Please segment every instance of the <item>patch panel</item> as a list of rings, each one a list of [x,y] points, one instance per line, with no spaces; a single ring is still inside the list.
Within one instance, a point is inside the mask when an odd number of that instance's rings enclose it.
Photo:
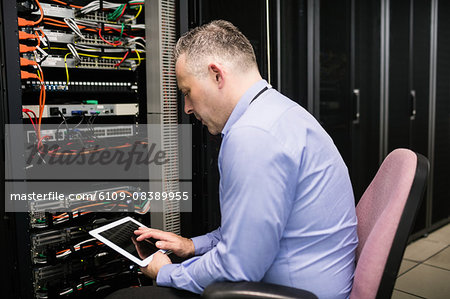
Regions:
[[[121,126],[101,127],[94,127],[93,130],[94,131],[93,135],[97,138],[125,137],[129,137],[134,135],[134,130],[132,125],[119,125]],[[41,136],[50,136],[45,140],[52,141],[63,140],[65,137],[66,129],[62,128],[63,129],[58,130],[41,130]],[[32,144],[36,139],[36,135],[35,131],[27,131],[27,141]],[[79,128],[78,131],[83,132],[91,132],[91,128]],[[59,203],[61,208],[66,208],[63,203]],[[58,131],[58,136],[56,136],[56,131]],[[54,201],[57,203],[59,201]]]
[[[44,81],[44,85],[47,92],[63,92],[67,91],[76,92],[95,92],[99,93],[106,92],[135,92],[139,89],[136,83],[128,82],[101,82],[97,81],[93,82],[89,81],[72,81],[68,82],[60,81]],[[30,90],[34,91],[40,91],[41,85],[40,81],[33,81],[29,80],[22,83],[22,88],[25,92]]]
[[[117,137],[132,136],[132,130],[131,130],[125,126],[120,126],[122,127],[108,128],[98,128],[96,129],[94,134],[99,138],[104,137]]]
[[[130,104],[90,104],[68,105],[61,104],[57,105],[50,104],[45,106],[42,116],[43,118],[54,117],[60,117],[62,113],[63,116],[68,117],[76,115],[84,116],[96,115],[100,117],[105,116],[122,116],[129,115],[131,116],[139,114],[139,105],[134,103]],[[23,108],[33,110],[37,115],[39,112],[39,105],[24,105]],[[24,113],[23,117],[27,117]]]
[[[100,11],[96,11],[91,13],[85,14],[83,14],[78,11],[76,11],[74,16],[75,18],[76,19],[90,21],[105,23],[116,24],[119,22],[112,22],[107,19],[108,13],[107,13]],[[124,15],[121,19],[125,20],[127,19],[131,19],[134,17],[131,15]],[[128,21],[129,25],[133,25],[136,24],[136,20],[132,19],[134,20]]]
[[[84,38],[83,38],[71,32],[61,31],[62,30],[43,29],[44,33],[50,42],[51,43],[60,43],[65,44],[72,43],[82,45],[98,46],[102,46],[102,47],[106,46],[111,47],[101,39],[98,35],[86,33],[83,34]],[[136,48],[134,45],[130,46],[126,46],[128,38],[122,36],[121,40],[123,41],[124,45],[114,47],[117,48],[124,48],[133,50]],[[109,35],[103,35],[103,39],[104,39],[111,43],[115,42],[116,37]]]
[[[120,69],[135,70],[137,65],[135,61],[126,60],[124,61],[119,65],[117,64],[119,64],[121,60],[116,60],[108,59],[93,57],[81,57],[80,61],[74,65],[76,66],[74,67],[83,68],[92,68],[97,69],[101,68],[112,69]]]
[[[65,68],[66,63],[68,68],[94,69],[106,69],[115,70],[119,69],[124,70],[128,70],[132,71],[136,69],[137,65],[135,61],[128,59],[124,61],[118,66],[116,66],[122,59],[107,59],[96,57],[86,57],[82,56],[79,61],[73,58],[67,58],[65,63],[63,56],[53,55],[49,55],[41,64],[42,67],[50,67]]]
[[[87,45],[98,46],[111,46],[104,42],[104,40],[105,40],[112,43],[116,41],[114,36],[108,35],[103,35],[103,41],[98,35],[88,34],[83,34],[84,38],[77,36],[76,36],[72,39],[75,44]],[[133,50],[137,48],[134,46],[126,46],[128,38],[121,37],[122,42],[123,41],[124,45],[118,46],[114,46],[117,48],[124,48]]]

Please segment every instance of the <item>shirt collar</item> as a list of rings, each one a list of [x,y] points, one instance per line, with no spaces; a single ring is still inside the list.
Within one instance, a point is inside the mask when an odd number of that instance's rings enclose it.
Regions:
[[[234,108],[224,127],[222,131],[222,137],[226,135],[231,128],[239,119],[245,112],[248,108],[252,99],[265,87],[269,85],[266,80],[262,79],[252,85],[242,96]]]

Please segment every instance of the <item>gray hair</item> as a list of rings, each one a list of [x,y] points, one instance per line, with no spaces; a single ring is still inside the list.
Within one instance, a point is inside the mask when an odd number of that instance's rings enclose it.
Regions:
[[[213,57],[221,63],[244,72],[253,68],[257,68],[255,53],[249,41],[232,23],[222,20],[217,20],[193,29],[183,35],[178,41],[174,48],[173,55],[175,63],[181,55],[185,53],[187,69],[192,73],[198,76],[206,74],[204,62],[204,58],[209,57]]]

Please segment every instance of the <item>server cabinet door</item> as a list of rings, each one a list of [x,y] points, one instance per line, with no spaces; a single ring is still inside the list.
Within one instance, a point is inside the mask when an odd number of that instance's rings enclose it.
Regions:
[[[308,72],[308,0],[279,0],[279,21],[280,26],[279,35],[279,46],[280,56],[278,68],[280,72],[278,86],[279,90],[285,95],[308,110],[308,77],[313,75]]]
[[[449,199],[450,171],[450,80],[450,17],[450,1],[438,1],[438,33],[437,56],[436,100],[435,113],[435,130],[433,188],[432,219],[432,223],[438,226],[450,220],[450,203]]]
[[[370,182],[378,166],[379,122],[379,39],[380,33],[379,26],[380,6],[379,1],[321,0],[320,8],[320,89],[314,111],[315,115],[333,139],[349,169],[354,189],[356,201],[358,200]]]
[[[410,28],[411,16],[410,0],[399,0],[397,1],[390,1],[390,12],[389,69],[389,88],[388,121],[388,150],[386,154],[397,148],[405,147],[409,149],[410,145],[409,130],[410,132],[410,117],[411,113],[410,106],[411,101],[410,92],[412,89],[412,64],[410,60],[412,57],[412,51],[410,44],[412,29]]]
[[[351,37],[351,0],[345,0],[338,1],[330,0],[322,0],[320,3],[320,82],[319,105],[315,105],[316,108],[314,112],[324,127],[331,136],[349,168],[352,169],[351,160],[351,120],[352,115],[351,92]]]
[[[389,81],[388,152],[400,147],[409,148],[427,156],[428,140],[428,117],[429,95],[429,79],[431,8],[430,1],[424,0],[399,0],[390,2],[390,24]]]
[[[352,107],[350,120],[352,129],[351,142],[352,146],[351,177],[357,202],[370,183],[379,167],[380,115],[380,27],[380,0],[357,0],[353,2],[353,22],[352,39],[353,51],[352,68],[351,101]]]
[[[429,94],[430,88],[430,64],[431,12],[431,1],[427,0],[412,0],[412,20],[411,24],[412,32],[412,41],[410,42],[412,49],[412,59],[410,59],[412,66],[412,86],[410,92],[410,119],[409,138],[410,148],[415,151],[429,157],[428,147],[429,139],[428,133],[429,125],[429,105],[430,99]],[[425,197],[421,204],[412,233],[417,233],[419,236],[426,232],[427,224],[427,200],[432,200]]]
[[[390,39],[389,64],[388,145],[388,152],[398,148],[409,148],[428,157],[428,131],[430,66],[430,48],[431,2],[426,0],[399,0],[390,2]],[[426,227],[427,207],[426,200],[424,200],[418,213],[413,233],[424,231]]]
[[[412,13],[413,21],[411,27],[413,32],[411,45],[412,47],[412,91],[410,91],[410,132],[410,143],[413,150],[422,154],[428,157],[428,134],[429,112],[430,57],[431,19],[431,1],[427,0],[413,0],[412,5]]]

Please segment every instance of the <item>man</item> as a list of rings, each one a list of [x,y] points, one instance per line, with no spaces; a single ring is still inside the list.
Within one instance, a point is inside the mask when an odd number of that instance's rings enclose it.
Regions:
[[[206,126],[211,134],[222,134],[223,139],[219,156],[221,226],[213,232],[190,240],[167,232],[142,228],[135,232],[140,240],[151,237],[161,240],[155,244],[162,249],[169,249],[181,257],[193,257],[180,264],[173,264],[165,254],[157,253],[147,268],[143,269],[144,273],[155,279],[158,285],[200,293],[211,283],[219,281],[262,281],[305,289],[313,292],[320,298],[347,298],[351,290],[354,270],[354,252],[357,245],[356,222],[353,193],[347,169],[332,140],[318,123],[307,111],[272,88],[259,74],[254,52],[247,38],[231,23],[224,21],[214,21],[192,30],[180,38],[174,50],[178,85],[185,97],[185,113],[192,114]]]

